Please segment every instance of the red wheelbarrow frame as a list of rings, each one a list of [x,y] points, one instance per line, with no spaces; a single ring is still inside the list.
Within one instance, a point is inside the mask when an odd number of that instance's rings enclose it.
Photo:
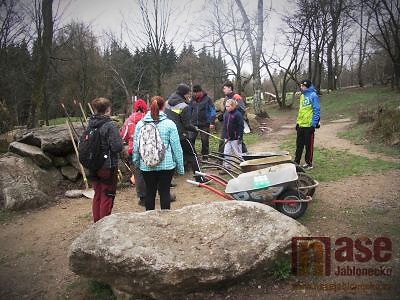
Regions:
[[[206,184],[194,181],[195,180],[187,180],[187,182],[196,186],[199,187],[207,189],[216,194],[227,200],[236,200],[232,195],[228,194],[210,186]],[[228,182],[224,179],[216,175],[206,173],[202,172],[196,171],[196,175],[199,175],[216,182],[224,187],[226,187],[226,186]],[[313,199],[312,198],[311,196],[306,196],[306,199],[296,200],[279,200],[277,199],[269,201],[264,201],[267,203],[283,203],[292,204],[300,202],[309,202]],[[259,203],[263,203],[265,202],[261,202]]]

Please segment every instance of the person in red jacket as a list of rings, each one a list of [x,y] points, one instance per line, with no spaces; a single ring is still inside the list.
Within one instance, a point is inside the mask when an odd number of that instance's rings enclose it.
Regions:
[[[132,160],[133,144],[133,137],[137,123],[144,117],[147,112],[147,105],[144,100],[139,98],[135,101],[132,114],[129,117],[125,122],[120,132],[122,138],[128,145],[128,150],[127,150],[129,158],[128,161],[131,162]],[[135,187],[137,195],[139,199],[139,205],[144,205],[144,201],[146,194],[146,188],[144,180],[141,171],[132,166],[133,171],[135,180]]]

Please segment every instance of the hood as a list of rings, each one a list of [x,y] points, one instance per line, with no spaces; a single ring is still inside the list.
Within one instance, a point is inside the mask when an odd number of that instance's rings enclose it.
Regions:
[[[90,115],[89,122],[89,126],[93,128],[97,128],[101,126],[107,122],[111,121],[111,120],[110,116],[96,114],[91,116]]]
[[[179,94],[175,92],[174,94],[173,92],[173,94],[169,96],[168,101],[169,106],[174,106],[180,103],[185,102],[185,98]]]
[[[139,111],[140,108],[144,114],[145,113],[147,112],[147,105],[145,101],[142,99],[140,98],[136,100],[133,107],[133,112],[135,112]]]
[[[316,90],[314,86],[315,85],[311,85],[311,86],[303,91],[303,94],[309,94],[313,92],[316,92]]]
[[[144,122],[154,122],[153,118],[151,117],[151,113],[149,112],[147,112],[143,119]],[[167,117],[164,112],[160,111],[159,116],[159,121],[161,121],[167,119]]]

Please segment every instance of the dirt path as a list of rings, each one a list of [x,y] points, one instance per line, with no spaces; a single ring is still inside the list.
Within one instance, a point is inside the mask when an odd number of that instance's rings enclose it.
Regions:
[[[400,170],[396,170],[375,176],[350,177],[337,182],[321,184],[305,217],[299,221],[309,227],[314,235],[331,237],[347,235],[352,237],[363,235],[375,237],[385,235],[393,239],[395,252],[392,263],[396,275],[386,280],[397,288],[386,292],[373,291],[327,292],[319,290],[294,289],[292,285],[298,283],[300,279],[296,278],[283,282],[277,282],[267,278],[262,280],[243,283],[218,291],[189,295],[188,299],[280,299],[325,297],[332,299],[343,299],[348,294],[353,298],[395,299],[398,286],[393,283],[399,282],[399,249],[400,207],[399,203],[400,187]],[[84,299],[94,299],[82,286],[78,286],[79,278],[69,271],[67,256],[69,246],[76,237],[91,224],[91,214],[90,199],[81,199],[73,200],[62,199],[55,205],[42,209],[21,214],[5,222],[0,223],[0,299],[57,299],[61,298]],[[185,177],[176,178],[179,187],[174,189],[178,200],[173,205],[173,209],[196,203],[204,203],[220,200],[218,197],[185,183]],[[347,145],[347,141],[337,138],[335,133],[348,123],[333,123],[325,125],[318,133],[317,145],[346,149],[353,153],[375,158],[364,149]],[[118,191],[113,213],[128,211],[144,211],[138,204],[132,189],[126,188]],[[263,142],[249,148],[253,151],[277,149],[279,144],[286,135],[295,132],[292,128],[284,128],[262,137]],[[277,130],[285,124],[284,120],[272,120]],[[375,278],[356,279],[361,282],[369,281],[376,282]],[[322,283],[324,279],[318,279],[310,282]],[[344,278],[336,280],[348,281]]]

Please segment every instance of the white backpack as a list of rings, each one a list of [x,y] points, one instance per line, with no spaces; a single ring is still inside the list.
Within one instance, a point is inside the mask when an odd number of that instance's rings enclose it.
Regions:
[[[152,167],[156,166],[164,160],[165,154],[166,149],[164,144],[161,139],[159,131],[155,123],[153,122],[144,122],[144,124],[141,128],[139,134],[139,153],[143,161],[147,166]]]

